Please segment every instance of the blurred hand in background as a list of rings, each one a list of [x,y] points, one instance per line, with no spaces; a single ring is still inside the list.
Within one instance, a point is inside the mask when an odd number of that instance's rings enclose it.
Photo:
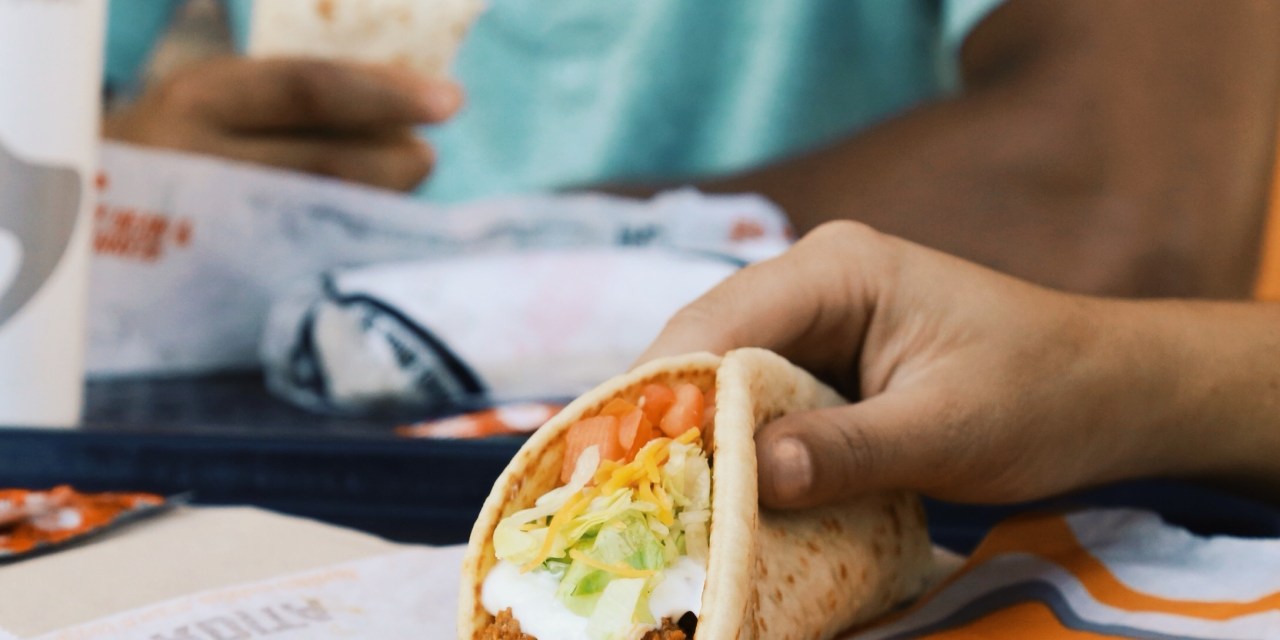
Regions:
[[[461,87],[448,80],[430,80],[396,67],[297,59],[256,60],[227,57],[180,69],[159,83],[151,86],[132,104],[112,113],[104,120],[105,137],[130,143],[207,154],[332,177],[395,190],[411,190],[430,174],[435,160],[433,150],[414,130],[419,125],[443,122],[456,113],[464,101]]]
[[[433,135],[443,166],[416,193],[443,201],[581,187],[643,195],[689,183],[706,192],[758,192],[780,206],[801,233],[830,220],[853,220],[1047,287],[1115,296],[1243,298],[1251,294],[1256,276],[1280,111],[1280,4],[1272,0],[940,0],[934,3],[757,0],[729,4],[655,0],[621,7],[606,3],[526,9],[524,3],[494,3],[471,32],[453,71],[469,93],[470,109]],[[224,61],[148,85],[139,102],[111,120],[106,134],[124,140],[220,155],[403,189],[431,172],[431,154],[411,136],[411,125],[444,120],[451,109],[416,103],[426,88],[384,69],[368,78],[352,78],[348,66]],[[113,0],[113,23],[124,36],[136,24],[167,24],[163,8],[187,1]],[[234,39],[246,40],[250,0],[222,0]],[[135,94],[134,72],[115,71],[122,96]],[[112,49],[145,50],[138,38],[119,38]]]

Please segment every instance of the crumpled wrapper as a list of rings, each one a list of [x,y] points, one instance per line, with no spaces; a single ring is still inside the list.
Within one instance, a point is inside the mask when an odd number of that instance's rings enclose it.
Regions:
[[[654,250],[678,256],[725,256],[748,263],[785,251],[791,235],[785,216],[772,204],[757,196],[706,196],[693,191],[672,192],[644,201],[594,194],[512,197],[455,205],[435,205],[397,194],[304,175],[192,155],[107,143],[103,148],[90,289],[87,364],[90,375],[180,375],[260,367],[260,341],[270,305],[303,287],[315,291],[323,273],[356,274],[364,266],[416,262],[420,264],[535,252]],[[474,290],[467,307],[505,294],[500,290]],[[438,267],[446,274],[467,263]]]

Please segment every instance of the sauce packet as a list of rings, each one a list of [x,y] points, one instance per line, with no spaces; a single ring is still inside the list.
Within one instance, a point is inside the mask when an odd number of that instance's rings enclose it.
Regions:
[[[529,402],[502,405],[494,408],[472,412],[446,418],[401,426],[396,429],[396,435],[409,438],[444,439],[474,439],[501,436],[529,435],[563,408],[563,403]]]
[[[72,545],[138,520],[164,511],[186,500],[185,496],[167,499],[158,495],[143,493],[82,493],[67,485],[61,485],[48,490],[0,489],[0,565],[26,559]]]

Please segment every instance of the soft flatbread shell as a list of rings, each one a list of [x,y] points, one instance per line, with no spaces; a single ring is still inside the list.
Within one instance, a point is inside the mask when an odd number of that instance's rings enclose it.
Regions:
[[[300,56],[402,65],[426,76],[443,77],[447,75],[456,53],[471,24],[484,7],[479,0],[260,0],[254,3],[248,51],[251,56],[262,57]]]
[[[473,640],[492,619],[479,602],[484,578],[495,563],[492,534],[501,519],[528,506],[557,485],[565,447],[564,434],[577,420],[594,414],[615,397],[635,402],[645,384],[691,382],[706,390],[715,388],[717,408],[712,449],[712,513],[708,575],[695,640],[774,640],[832,638],[845,629],[867,621],[918,595],[927,585],[933,562],[922,509],[915,495],[899,492],[870,495],[838,506],[804,511],[772,512],[758,508],[754,429],[786,413],[848,403],[838,394],[776,354],[761,349],[741,349],[723,356],[694,354],[653,361],[605,383],[574,401],[530,438],[499,477],[474,526],[463,565],[459,615],[459,640]]]

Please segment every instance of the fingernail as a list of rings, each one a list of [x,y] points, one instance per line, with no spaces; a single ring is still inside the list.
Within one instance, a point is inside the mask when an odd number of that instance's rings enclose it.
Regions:
[[[456,112],[462,106],[462,92],[455,84],[432,84],[424,95],[424,101],[433,119],[444,119]]]
[[[781,503],[791,503],[797,501],[811,490],[813,482],[813,471],[811,455],[806,445],[798,439],[789,437],[778,440],[766,453],[766,461],[771,469],[769,473],[775,500]]]

